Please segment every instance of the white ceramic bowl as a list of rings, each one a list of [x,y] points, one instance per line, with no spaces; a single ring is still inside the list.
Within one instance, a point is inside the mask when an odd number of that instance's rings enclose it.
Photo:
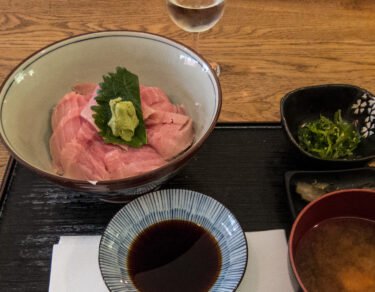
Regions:
[[[60,184],[78,189],[101,192],[111,190],[124,190],[124,194],[140,194],[155,188],[179,170],[193,155],[206,139],[215,126],[221,107],[221,89],[217,78],[207,62],[195,52],[184,45],[167,38],[149,33],[125,31],[107,31],[76,36],[53,44],[37,52],[22,63],[12,72],[3,84],[0,93],[0,133],[4,143],[18,161],[42,175]],[[71,179],[59,176],[53,173],[48,141],[51,135],[50,118],[52,109],[63,95],[69,91],[74,84],[84,82],[100,82],[104,74],[114,71],[117,66],[123,66],[139,76],[140,84],[161,87],[174,103],[183,104],[194,122],[195,140],[191,148],[161,168],[135,177],[97,182],[96,186],[87,181]]]

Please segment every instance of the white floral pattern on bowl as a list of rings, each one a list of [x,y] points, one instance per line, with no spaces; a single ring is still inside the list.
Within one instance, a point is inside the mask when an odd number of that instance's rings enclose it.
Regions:
[[[375,134],[375,96],[373,96],[368,93],[364,93],[361,97],[357,99],[355,103],[352,106],[353,114],[361,117],[362,121],[360,128],[360,133],[363,138],[367,138]]]

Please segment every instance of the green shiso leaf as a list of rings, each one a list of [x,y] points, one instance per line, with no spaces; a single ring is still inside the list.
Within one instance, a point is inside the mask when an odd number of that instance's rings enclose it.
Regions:
[[[96,97],[97,105],[92,107],[93,112],[93,116],[95,123],[99,129],[99,134],[103,139],[105,143],[118,144],[124,144],[133,147],[140,147],[147,143],[146,129],[144,123],[141,105],[139,83],[138,76],[130,72],[126,69],[122,67],[117,67],[115,73],[109,73],[103,76],[103,82],[99,83],[100,89]],[[131,101],[135,108],[137,117],[139,120],[139,124],[135,130],[134,135],[130,141],[126,141],[118,137],[114,136],[111,129],[108,125],[108,123],[112,115],[109,104],[109,100],[120,97],[124,101]]]
[[[314,155],[323,159],[332,159],[347,158],[354,155],[354,151],[360,142],[360,136],[358,132],[352,124],[342,119],[340,109],[334,115],[333,120],[321,115],[319,119],[302,124],[299,128],[298,133],[298,137],[301,147],[313,155]]]

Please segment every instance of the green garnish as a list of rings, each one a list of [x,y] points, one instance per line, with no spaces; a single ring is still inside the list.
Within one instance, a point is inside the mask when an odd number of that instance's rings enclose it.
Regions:
[[[130,141],[134,135],[134,131],[139,123],[133,103],[130,101],[123,101],[120,97],[115,99],[110,100],[109,104],[111,110],[112,116],[107,125],[111,128],[113,136],[120,137],[126,141]]]
[[[360,136],[354,125],[342,119],[341,114],[341,110],[338,110],[334,115],[333,121],[326,117],[321,115],[319,119],[302,124],[298,131],[298,137],[301,147],[310,153],[323,159],[334,159],[345,158],[353,156],[353,152],[357,147],[360,142]]]
[[[100,89],[96,98],[97,105],[92,107],[94,113],[93,116],[95,123],[99,129],[99,133],[105,143],[120,144],[125,144],[134,147],[140,147],[147,143],[146,129],[144,124],[141,105],[138,76],[129,72],[126,68],[117,67],[115,73],[109,73],[103,76],[103,82],[100,83]],[[110,102],[115,99],[120,102],[119,97],[123,101],[131,102],[135,110],[136,116],[138,123],[133,130],[133,133],[131,137],[125,134],[127,139],[123,139],[117,132],[116,130],[119,124],[115,125],[111,120],[113,115],[111,109]],[[120,125],[119,129],[121,128],[126,129]],[[110,127],[109,123],[114,125]]]

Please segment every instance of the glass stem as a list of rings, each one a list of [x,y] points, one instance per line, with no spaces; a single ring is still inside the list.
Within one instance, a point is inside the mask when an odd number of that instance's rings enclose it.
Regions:
[[[198,32],[194,32],[193,35],[193,49],[198,52],[199,50],[199,39],[200,33]]]

